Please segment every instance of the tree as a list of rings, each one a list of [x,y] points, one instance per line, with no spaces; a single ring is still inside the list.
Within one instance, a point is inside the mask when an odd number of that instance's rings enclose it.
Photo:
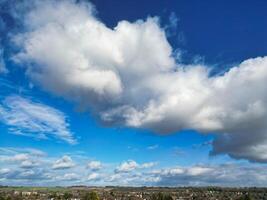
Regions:
[[[152,194],[151,199],[152,200],[173,200],[172,196],[169,194],[164,194],[160,192],[156,194],[154,193]]]
[[[71,198],[72,196],[72,194],[68,192],[65,192],[63,196],[64,200],[65,198],[66,200]]]
[[[172,196],[169,194],[165,194],[163,198],[163,200],[173,200]]]
[[[153,193],[150,199],[151,200],[157,200],[157,195],[154,193]]]
[[[253,200],[251,196],[248,194],[243,195],[240,199],[239,197],[239,200]]]
[[[97,193],[93,191],[93,192],[86,193],[83,199],[84,200],[99,200],[99,197]]]
[[[112,192],[111,190],[110,195],[114,197],[115,195],[113,191]]]
[[[248,194],[246,194],[243,199],[246,200],[252,200],[252,197]]]

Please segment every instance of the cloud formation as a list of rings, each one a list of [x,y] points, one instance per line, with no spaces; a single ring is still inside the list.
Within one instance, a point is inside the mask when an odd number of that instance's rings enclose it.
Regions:
[[[21,50],[13,59],[25,66],[27,75],[37,84],[46,90],[70,100],[77,102],[81,108],[91,110],[97,118],[107,125],[120,125],[137,128],[148,129],[158,133],[165,134],[176,132],[185,129],[193,129],[205,133],[218,133],[213,145],[212,154],[226,153],[235,158],[244,158],[252,161],[267,162],[266,152],[267,146],[267,94],[267,57],[260,57],[246,60],[223,74],[215,76],[210,76],[209,70],[206,66],[194,64],[186,66],[175,62],[175,58],[172,55],[174,51],[168,42],[164,31],[160,26],[156,18],[150,18],[132,23],[125,21],[120,21],[115,28],[109,28],[95,17],[90,4],[82,3],[78,4],[71,1],[36,1],[28,14],[23,17],[24,21],[25,32],[15,35],[12,39]]]
[[[154,150],[160,147],[158,146],[160,145],[150,145],[152,146],[148,146],[147,149],[150,150]]]
[[[45,139],[51,137],[51,136],[64,141],[71,144],[75,144],[76,141],[72,133],[69,129],[69,125],[67,121],[65,114],[53,108],[43,104],[35,102],[29,99],[19,96],[7,96],[0,104],[0,122],[4,123],[9,126],[9,132],[15,134],[28,136],[40,139]]]
[[[0,148],[0,184],[17,185],[47,186],[56,185],[84,185],[88,184],[101,185],[140,186],[144,185],[151,186],[212,186],[265,186],[267,182],[266,164],[261,164],[242,162],[244,163],[207,164],[203,164],[188,166],[170,166],[167,168],[156,166],[152,169],[147,169],[141,168],[142,164],[137,164],[135,160],[121,162],[129,164],[124,164],[124,169],[132,169],[127,172],[116,173],[117,165],[113,163],[105,163],[110,168],[104,168],[96,172],[88,172],[87,165],[88,157],[73,156],[73,158],[65,155],[60,158],[49,155],[37,149]],[[21,164],[26,160],[40,163],[29,168],[21,167]],[[42,152],[42,154],[35,155],[34,151]],[[55,170],[55,168],[62,170]]]
[[[103,167],[101,162],[99,161],[91,161],[87,164],[87,168],[93,171],[95,171],[99,170]]]
[[[127,161],[122,163],[116,168],[115,172],[118,173],[126,173],[134,170],[137,169],[138,165],[134,160],[129,160]]]
[[[124,162],[123,162],[115,169],[115,173],[127,173],[133,171],[137,169],[143,169],[150,168],[156,165],[158,163],[154,162],[150,162],[141,164],[139,164],[135,161],[133,160],[129,160]]]
[[[100,179],[100,175],[99,174],[94,172],[94,173],[89,174],[88,179],[88,181],[96,181]]]
[[[262,178],[266,177],[266,174],[258,171],[264,168],[264,166],[246,166],[246,164],[240,165],[236,164],[232,164],[228,164],[210,165],[199,165],[184,167],[175,167],[167,169],[160,169],[162,170],[152,172],[153,176],[158,180],[157,184],[160,185],[170,186],[174,185],[183,186],[181,185],[202,186],[207,186],[211,185],[220,186],[233,186],[237,185],[244,186],[251,186],[255,185],[257,181],[261,180]]]
[[[66,156],[66,155],[61,158],[55,161],[55,162],[52,167],[52,169],[58,170],[67,169],[71,168],[75,166],[75,164],[70,156]]]

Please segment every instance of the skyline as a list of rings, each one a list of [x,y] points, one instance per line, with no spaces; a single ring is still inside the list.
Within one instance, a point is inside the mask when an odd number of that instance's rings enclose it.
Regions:
[[[0,185],[14,185],[61,186],[77,185],[164,186],[266,186],[267,175],[265,171],[267,159],[267,56],[267,18],[264,14],[267,2],[220,1],[216,2],[209,0],[203,2],[179,0],[167,2],[159,0],[155,1],[108,1],[100,0],[84,1],[64,0],[60,1],[50,0],[11,1],[0,0],[0,135]]]

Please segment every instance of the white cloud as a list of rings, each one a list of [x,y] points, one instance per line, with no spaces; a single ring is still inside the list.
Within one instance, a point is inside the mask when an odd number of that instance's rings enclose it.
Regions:
[[[133,160],[129,160],[124,162],[123,162],[115,169],[115,173],[127,173],[133,171],[137,169],[143,169],[150,168],[156,165],[158,163],[152,162],[145,163],[141,164],[139,164],[135,161]]]
[[[166,34],[168,37],[172,37],[178,34],[177,27],[178,29],[178,22],[179,20],[176,14],[174,13],[176,12],[171,12],[169,16],[169,20],[168,24],[164,27]],[[181,39],[185,39],[180,37],[183,37],[182,36],[178,37],[175,38],[178,38],[180,43],[183,42],[185,41],[180,41]],[[179,36],[181,33],[178,35]]]
[[[137,78],[141,80],[146,77],[153,71],[156,73],[160,71],[165,72],[169,70],[174,63],[171,57],[171,48],[166,39],[164,33],[158,26],[156,19],[149,18],[146,22],[140,21],[133,24],[126,21],[122,21],[112,30],[99,21],[82,5],[73,4],[68,1],[62,1],[58,3],[54,1],[46,1],[46,3],[39,3],[36,9],[32,10],[26,18],[27,27],[32,31],[19,35],[14,40],[25,50],[16,55],[14,59],[19,62],[31,62],[38,63],[37,67],[29,66],[28,71],[28,75],[36,82],[46,89],[55,93],[74,100],[79,101],[82,105],[91,107],[92,103],[97,103],[96,107],[102,104],[113,104],[120,100],[120,96],[134,86]],[[139,101],[140,97],[135,96],[135,100]],[[132,92],[137,89],[136,93],[139,89],[134,87]],[[110,99],[104,102],[105,97]],[[127,85],[123,84],[125,80]],[[128,94],[132,96],[135,94]]]
[[[187,174],[192,176],[196,176],[204,174],[208,174],[209,172],[213,171],[213,169],[208,167],[202,167],[196,166],[191,168],[190,167],[187,171]]]
[[[1,168],[0,171],[0,175],[5,175],[11,172],[11,170],[7,168]]]
[[[34,137],[40,139],[45,139],[51,136],[62,140],[71,144],[75,144],[76,140],[74,139],[70,130],[69,129],[69,125],[67,121],[67,117],[61,112],[53,108],[43,104],[34,102],[28,99],[18,96],[10,96],[4,99],[0,105],[0,120],[4,123],[9,126],[9,131],[14,134],[23,135]]]
[[[94,171],[97,170],[101,169],[103,167],[101,162],[99,161],[91,161],[87,164],[87,168]]]
[[[107,181],[109,182],[113,182],[118,181],[122,179],[122,175],[117,173],[118,174],[113,174],[108,177]]]
[[[25,161],[29,159],[29,155],[27,154],[17,154],[12,157],[8,157],[5,159],[4,160],[12,162],[18,162]]]
[[[218,186],[242,186],[265,185],[262,181],[266,177],[266,173],[261,171],[265,166],[253,165],[249,165],[242,163],[244,164],[230,164],[206,165],[208,166],[203,165],[183,167],[178,167],[166,169],[162,169],[157,171],[151,172],[149,177],[153,177],[156,181],[157,179],[156,185],[165,186],[211,186],[209,185]]]
[[[80,176],[75,173],[67,173],[62,176],[57,177],[58,180],[68,181],[72,181],[77,180],[82,178]]]
[[[71,168],[75,166],[75,164],[71,158],[71,157],[64,155],[66,156],[64,156],[61,158],[55,161],[52,167],[52,169],[58,170],[58,169],[62,170],[60,169],[67,169]]]
[[[0,170],[0,178],[4,178],[11,183],[13,182],[15,186],[18,184],[27,185],[29,179],[30,181],[36,185],[43,185],[48,184],[47,182],[58,184],[59,183],[70,182],[78,179],[79,177],[75,175],[77,170],[81,173],[85,173],[85,170],[81,171],[84,167],[76,167],[73,161],[68,156],[64,156],[60,159],[56,161],[54,157],[49,156],[44,152],[40,150],[36,149],[26,148],[12,148],[0,148],[0,165],[3,170]],[[68,169],[67,174],[65,170],[54,170],[57,169]]]
[[[134,171],[131,173],[116,173],[109,176],[106,181],[116,185],[123,185],[138,186],[142,185],[153,186],[220,186],[260,186],[264,186],[264,181],[267,176],[266,172],[263,169],[267,166],[263,165],[251,164],[246,163],[238,164],[232,164],[205,165],[183,166],[182,168],[181,166],[166,168],[158,169],[146,172],[141,173]]]
[[[164,174],[168,174],[173,175],[183,174],[184,173],[184,169],[183,169],[179,167],[175,167],[177,168],[173,168],[169,170],[165,171],[164,170]]]
[[[91,173],[88,177],[88,181],[95,181],[99,179],[100,177],[99,173]]]
[[[39,163],[31,160],[26,160],[22,162],[21,163],[20,167],[25,168],[33,168],[39,165]]]
[[[38,157],[42,157],[46,155],[46,153],[38,149],[30,148],[24,148],[24,150],[30,154]]]
[[[148,146],[147,149],[150,150],[154,150],[158,148],[160,146],[158,145],[150,145],[152,146]]]
[[[0,162],[3,162],[9,164],[15,164],[19,167],[21,168],[28,169],[34,168],[39,166],[39,159],[45,154],[40,154],[42,151],[34,149],[25,149],[22,151],[18,148],[19,149],[13,148],[1,148],[0,151]],[[36,153],[37,151],[38,153],[38,154]]]
[[[139,166],[139,168],[150,168],[155,166],[156,165],[158,164],[155,162],[147,162],[149,163],[144,163]]]
[[[27,157],[27,155],[32,155],[38,157],[42,157],[46,155],[46,153],[38,149],[30,148],[21,148],[15,147],[17,148],[7,147],[0,147],[0,155],[1,153],[5,154],[22,155],[25,157]],[[20,156],[22,157],[24,157],[22,156]]]
[[[144,21],[140,20],[134,23],[123,21],[119,22],[117,26],[111,29],[94,17],[89,4],[76,4],[71,1],[38,1],[25,19],[25,32],[17,35],[13,39],[22,50],[13,59],[27,67],[27,75],[36,83],[46,90],[68,99],[78,102],[80,107],[89,108],[105,123],[111,125],[120,125],[151,130],[163,134],[175,132],[185,129],[194,129],[206,133],[218,133],[218,137],[213,143],[213,154],[226,153],[235,158],[244,158],[254,161],[267,162],[266,152],[267,146],[267,120],[267,83],[267,57],[261,57],[247,60],[232,68],[227,72],[219,76],[210,76],[208,67],[200,65],[183,65],[175,63],[175,59],[172,55],[173,50],[167,40],[163,29],[159,27],[157,19],[149,18]]]
[[[134,161],[133,160],[129,160],[127,161],[122,163],[116,168],[115,172],[118,173],[126,173],[134,170],[138,168],[139,165]]]
[[[132,169],[126,173],[116,173],[114,163],[108,163],[109,169],[104,169],[97,172],[92,172],[88,174],[86,167],[88,158],[81,158],[75,157],[76,166],[73,160],[69,156],[64,156],[56,161],[54,157],[49,155],[43,156],[39,156],[32,154],[25,156],[19,155],[19,152],[28,152],[27,149],[8,148],[5,152],[0,148],[0,184],[15,185],[28,185],[28,184],[41,186],[56,185],[68,186],[77,184],[85,185],[93,182],[96,185],[144,186],[204,186],[263,186],[267,184],[267,179],[266,164],[260,164],[244,162],[223,164],[210,164],[208,165],[202,164],[190,166],[177,166],[165,168],[156,167],[152,170],[144,170],[141,164],[128,161],[122,163],[128,163],[128,167],[124,165],[125,169]],[[26,160],[35,162],[37,161],[41,164],[28,168],[22,168],[20,164]],[[58,169],[67,169],[65,170],[56,170],[51,168],[51,164]],[[8,157],[13,159],[7,159]]]

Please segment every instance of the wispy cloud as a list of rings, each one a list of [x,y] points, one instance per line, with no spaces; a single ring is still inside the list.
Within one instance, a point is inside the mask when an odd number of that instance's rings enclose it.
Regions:
[[[46,153],[38,149],[32,148],[21,148],[15,147],[17,148],[9,147],[0,147],[0,153],[1,155],[6,154],[30,154],[36,156],[42,157],[46,155]]]
[[[150,145],[152,146],[148,146],[147,149],[150,150],[154,150],[158,148],[160,146],[158,145]]]
[[[73,137],[73,133],[69,129],[69,124],[66,115],[60,111],[53,108],[44,104],[38,103],[26,98],[18,96],[10,96],[5,98],[0,105],[0,120],[8,126],[9,132],[15,134],[28,136],[40,139],[46,139],[52,137],[59,139],[71,144],[75,144],[77,140]]]
[[[67,173],[62,176],[57,176],[56,179],[60,181],[75,181],[81,179],[81,178],[78,174],[74,173]]]
[[[0,74],[3,73],[7,73],[8,71],[6,67],[6,66],[3,55],[3,50],[0,45]]]

